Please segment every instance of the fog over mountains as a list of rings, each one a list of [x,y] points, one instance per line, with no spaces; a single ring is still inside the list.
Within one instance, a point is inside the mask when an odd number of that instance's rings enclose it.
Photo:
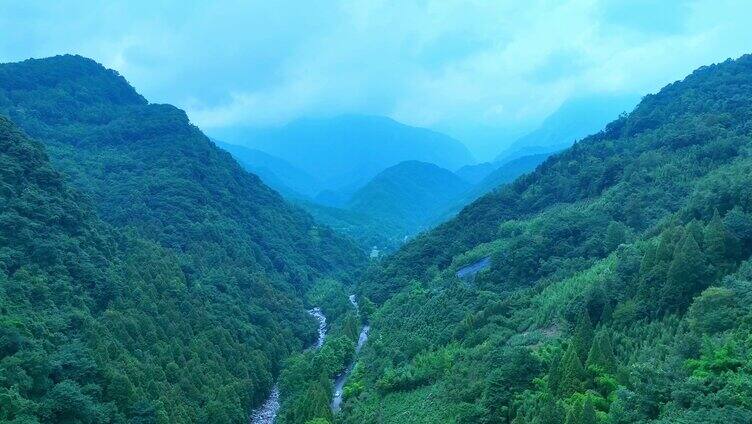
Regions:
[[[385,117],[356,115],[345,115],[332,118],[301,119],[277,128],[229,128],[213,131],[215,143],[232,154],[245,169],[258,175],[264,182],[326,223],[359,241],[365,250],[375,246],[389,251],[416,234],[452,216],[473,200],[533,169],[550,155],[567,147],[580,138],[601,128],[608,120],[616,117],[637,102],[633,97],[605,95],[578,98],[567,101],[533,131],[504,148],[501,140],[497,159],[491,162],[475,163],[470,153],[461,142],[438,132],[406,125]]]
[[[284,160],[319,179],[321,190],[341,190],[362,185],[385,168],[406,160],[416,160],[433,163],[448,169],[454,169],[473,162],[472,155],[462,143],[448,136],[428,129],[408,126],[385,117],[357,115],[344,115],[332,118],[310,119],[299,119],[279,128],[263,129],[231,128],[211,132],[214,137],[225,142],[255,148]]]

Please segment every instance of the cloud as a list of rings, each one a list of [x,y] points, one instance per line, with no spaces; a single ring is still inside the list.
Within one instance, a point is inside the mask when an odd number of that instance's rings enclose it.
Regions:
[[[477,129],[523,127],[539,122],[570,96],[604,93],[642,93],[653,91],[702,65],[741,55],[752,45],[752,30],[746,22],[752,8],[750,2],[727,0],[667,1],[586,0],[552,1],[363,0],[314,2],[290,1],[156,2],[143,0],[127,2],[72,1],[53,3],[38,1],[6,3],[0,21],[5,36],[0,39],[0,60],[10,61],[70,52],[89,56],[121,72],[151,101],[172,103],[186,109],[194,122],[207,129],[226,126],[279,124],[301,116],[363,113],[387,115],[408,123],[453,131],[472,145]]]

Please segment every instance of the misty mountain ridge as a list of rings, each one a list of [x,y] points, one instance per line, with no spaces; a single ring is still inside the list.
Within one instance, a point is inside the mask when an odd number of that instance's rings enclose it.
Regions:
[[[281,127],[263,129],[238,127],[212,130],[212,136],[226,142],[257,149],[282,159],[321,180],[320,190],[339,190],[345,187],[362,186],[382,170],[407,160],[415,160],[432,163],[447,169],[456,169],[474,161],[468,149],[456,139],[432,130],[405,125],[387,117],[349,114],[330,118],[306,118],[293,121]]]
[[[630,111],[638,103],[639,97],[632,95],[612,95],[602,94],[569,98],[554,112],[542,121],[538,128],[515,141],[495,158],[494,162],[506,162],[527,155],[550,153],[560,151],[570,146],[579,139],[597,132],[604,128],[606,124],[617,118],[622,113]]]
[[[244,169],[259,176],[266,184],[288,198],[311,197],[316,196],[321,183],[318,178],[298,168],[284,160],[257,149],[227,143],[214,139],[212,141],[219,147],[232,155]]]

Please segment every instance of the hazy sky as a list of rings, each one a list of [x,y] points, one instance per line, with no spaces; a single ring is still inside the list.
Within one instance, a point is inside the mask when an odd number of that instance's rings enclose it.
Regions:
[[[151,101],[172,103],[187,110],[193,122],[206,129],[237,125],[277,125],[298,117],[354,113],[387,115],[406,123],[441,129],[464,140],[479,157],[499,152],[487,140],[510,131],[531,127],[572,95],[647,93],[683,76],[696,67],[752,52],[752,1],[702,0],[698,1],[640,0],[596,1],[381,1],[377,0],[319,1],[133,1],[125,2],[0,0],[0,62],[65,53],[83,54],[119,71]]]

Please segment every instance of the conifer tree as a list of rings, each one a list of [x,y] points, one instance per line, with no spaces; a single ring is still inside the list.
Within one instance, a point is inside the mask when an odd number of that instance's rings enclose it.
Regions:
[[[561,369],[562,367],[558,393],[563,396],[569,396],[584,389],[584,383],[586,376],[580,359],[576,347],[574,343],[571,343],[562,360]]]
[[[684,232],[685,233],[684,237],[688,233],[692,234],[693,237],[702,251],[704,247],[704,233],[703,226],[697,219],[693,219],[690,223],[686,225]],[[678,249],[681,246],[677,246]]]
[[[300,421],[305,422],[317,418],[322,418],[331,421],[332,417],[331,411],[329,405],[329,392],[331,383],[326,375],[322,373],[318,381],[310,383],[305,395],[304,406],[302,407]]]
[[[562,369],[562,354],[559,352],[553,356],[549,369],[548,376],[548,386],[551,393],[557,394],[560,386]]]
[[[566,418],[564,422],[566,424],[579,424],[579,419],[577,411],[577,405],[574,405],[568,412],[566,416]]]
[[[597,424],[597,419],[594,407],[591,400],[589,396],[588,396],[583,403],[581,416],[579,422],[581,424]]]
[[[356,317],[352,313],[348,313],[343,320],[342,327],[344,335],[354,342],[358,342],[357,341],[359,337],[358,324]]]
[[[556,400],[552,395],[545,395],[544,399],[542,399],[543,403],[539,413],[539,422],[550,424],[560,424],[563,422],[564,414],[564,409]]]
[[[575,328],[573,342],[577,350],[577,353],[582,363],[585,360],[593,340],[593,336],[594,332],[593,327],[587,308],[584,308],[580,314]]]
[[[724,224],[717,209],[716,209],[712,219],[706,227],[704,233],[704,243],[706,256],[711,264],[716,268],[716,272],[719,273],[726,262],[726,242],[727,238]]]
[[[616,361],[610,339],[610,337],[605,330],[601,330],[595,336],[586,361],[586,369],[597,368],[609,373],[614,373],[616,370]]]
[[[576,399],[574,403],[571,406],[566,415],[565,424],[580,424],[583,410],[583,404],[580,399]]]
[[[602,309],[600,318],[599,319],[599,324],[607,323],[611,320],[613,313],[613,307],[610,300],[607,300],[604,304]]]
[[[687,232],[670,265],[665,286],[663,292],[663,301],[669,310],[681,309],[687,306],[694,295],[698,293],[708,285],[708,270],[705,257],[691,232]]]
[[[682,231],[680,227],[670,227],[662,232],[658,245],[656,253],[656,261],[670,262],[673,257],[678,238],[681,236]]]

